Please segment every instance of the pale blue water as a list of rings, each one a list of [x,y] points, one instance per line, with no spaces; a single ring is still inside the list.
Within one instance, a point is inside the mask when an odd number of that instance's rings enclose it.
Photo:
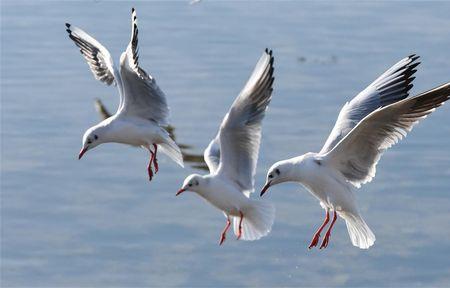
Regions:
[[[369,251],[361,251],[351,245],[343,221],[338,221],[329,249],[307,251],[310,238],[322,220],[323,210],[305,190],[292,184],[280,185],[270,191],[265,199],[277,205],[277,218],[271,234],[260,241],[249,243],[229,238],[223,247],[216,245],[225,221],[223,215],[194,195],[173,196],[186,176],[195,171],[189,167],[183,170],[165,158],[160,159],[161,171],[151,184],[146,179],[147,152],[111,143],[88,153],[82,161],[76,160],[84,130],[98,121],[92,101],[99,96],[112,111],[117,103],[117,91],[94,80],[83,59],[65,33],[65,21],[80,26],[101,41],[117,59],[129,41],[131,3],[85,2],[1,1],[1,286],[102,287],[123,286],[446,286],[450,284],[450,106],[445,106],[420,124],[407,139],[386,153],[378,167],[378,173],[373,182],[356,192],[364,216],[377,236],[377,242]],[[156,78],[168,97],[179,141],[194,145],[200,153],[215,134],[220,121],[246,80],[265,46],[274,50],[276,67],[275,93],[264,123],[262,144],[256,180],[257,189],[262,186],[266,171],[273,162],[309,151],[318,151],[332,127],[340,107],[399,59],[414,52],[422,56],[413,94],[450,80],[450,2],[346,2],[338,4],[325,2],[214,2],[205,0],[192,7],[186,2],[134,2],[139,17],[141,65]]]

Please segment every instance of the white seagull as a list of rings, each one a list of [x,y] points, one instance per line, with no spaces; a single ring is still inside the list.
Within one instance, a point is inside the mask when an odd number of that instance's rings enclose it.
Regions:
[[[138,146],[148,149],[151,155],[147,169],[150,181],[158,170],[157,155],[158,147],[178,164],[183,167],[183,159],[179,148],[162,126],[168,124],[169,109],[167,104],[165,95],[156,83],[153,77],[148,74],[138,65],[138,33],[136,13],[133,7],[132,12],[132,27],[131,40],[126,50],[120,57],[120,70],[115,66],[108,50],[96,40],[81,29],[66,23],[67,31],[70,37],[80,49],[81,54],[83,55],[96,79],[108,85],[113,84],[117,86],[120,97],[120,102],[116,113],[112,116],[87,130],[83,137],[82,149],[79,154],[79,160],[89,150],[103,143],[112,142],[127,144]],[[154,166],[155,172],[153,172],[152,165]]]
[[[227,219],[226,225],[221,235],[220,245],[225,241],[227,231],[232,223],[237,239],[248,240],[256,240],[268,234],[274,221],[275,210],[272,204],[259,200],[250,199],[250,193],[254,191],[254,178],[258,156],[262,130],[261,123],[271,99],[274,69],[272,52],[267,50],[260,58],[251,76],[225,116],[222,122],[217,135],[210,143],[204,152],[204,157],[211,174],[205,176],[194,174],[187,177],[177,195],[189,190],[196,193],[217,208],[223,211]]]
[[[413,74],[417,71],[413,69],[420,63],[414,62],[420,57],[413,55],[401,60],[383,74],[352,100],[344,105],[340,112],[335,125],[325,144],[319,153],[307,153],[301,156],[277,162],[269,169],[266,182],[261,192],[261,197],[269,187],[284,182],[299,182],[315,197],[319,200],[326,213],[325,220],[315,234],[309,246],[311,248],[317,245],[322,231],[330,219],[329,212],[333,211],[333,218],[319,249],[327,247],[332,229],[338,215],[345,220],[349,235],[353,245],[362,249],[367,249],[375,243],[375,236],[361,216],[353,192],[353,186],[358,188],[363,184],[370,182],[375,175],[376,165],[384,151],[402,139],[418,122],[444,103],[450,96],[450,82],[414,97],[408,97],[408,92],[412,86]]]

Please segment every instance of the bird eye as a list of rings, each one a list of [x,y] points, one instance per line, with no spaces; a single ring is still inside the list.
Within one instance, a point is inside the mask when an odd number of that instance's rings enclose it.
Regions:
[[[92,142],[89,138],[87,141],[87,144],[91,144]]]
[[[271,174],[269,174],[268,178],[272,179],[273,177],[273,175]]]
[[[280,175],[280,171],[277,167],[277,169],[275,169],[275,173],[278,175]]]
[[[94,139],[97,140],[98,138],[98,136],[96,135],[94,135]]]
[[[190,184],[188,184],[189,187],[193,187],[192,186],[191,182]]]

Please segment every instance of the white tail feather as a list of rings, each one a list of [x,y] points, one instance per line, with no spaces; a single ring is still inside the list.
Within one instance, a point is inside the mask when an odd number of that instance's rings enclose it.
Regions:
[[[165,140],[165,143],[158,143],[158,145],[162,152],[167,155],[174,161],[179,165],[182,167],[184,167],[183,161],[183,157],[180,149],[176,143],[167,135],[164,140]]]
[[[273,205],[264,201],[260,200],[252,200],[251,205],[242,211],[244,216],[242,223],[242,234],[240,239],[250,241],[257,240],[265,236],[270,233],[272,225],[273,225],[275,216],[275,209]],[[233,216],[232,218],[234,233],[238,236],[240,216]]]
[[[346,224],[351,241],[353,245],[362,249],[367,249],[375,243],[376,237],[368,226],[362,218],[361,216],[357,215],[356,216],[352,214],[344,212],[341,212],[340,215],[346,222]]]

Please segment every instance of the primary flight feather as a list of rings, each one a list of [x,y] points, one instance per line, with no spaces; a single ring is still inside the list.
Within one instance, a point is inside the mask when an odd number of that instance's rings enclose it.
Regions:
[[[307,153],[303,155],[275,163],[268,171],[266,183],[261,192],[261,197],[271,187],[277,184],[285,182],[294,182],[301,183],[315,197],[319,200],[320,204],[325,210],[325,219],[312,238],[309,248],[317,246],[323,230],[330,221],[330,212],[333,212],[333,217],[320,245],[320,249],[328,247],[332,229],[338,215],[345,220],[350,238],[353,245],[362,249],[366,249],[373,245],[376,239],[373,233],[360,214],[353,190],[372,180],[375,175],[377,164],[382,154],[406,135],[419,121],[428,115],[450,98],[450,82],[413,97],[408,97],[414,79],[413,75],[416,71],[418,56],[412,55],[401,60],[389,69],[352,100],[344,105],[340,112],[335,125],[325,144],[319,153]]]
[[[119,92],[120,100],[117,112],[112,116],[87,130],[83,137],[83,145],[79,155],[79,159],[89,150],[103,143],[112,142],[127,144],[144,147],[150,152],[150,161],[147,168],[148,175],[150,180],[158,170],[157,153],[158,147],[178,164],[183,167],[182,155],[179,148],[163,127],[168,124],[169,110],[165,95],[156,83],[154,79],[139,66],[138,55],[138,32],[136,12],[133,7],[131,18],[132,29],[131,39],[125,51],[121,54],[119,69],[115,66],[108,50],[96,40],[81,29],[66,23],[67,31],[70,37],[79,48],[81,53],[87,62],[96,79],[108,85],[115,84]]]
[[[254,189],[254,177],[258,156],[262,129],[261,125],[273,91],[272,85],[274,80],[273,74],[274,72],[272,51],[265,50],[257,64],[250,78],[244,88],[235,100],[222,122],[217,135],[210,143],[203,154],[210,171],[210,175],[202,175],[194,174],[187,177],[177,195],[189,190],[196,193],[224,213],[227,219],[227,223],[221,235],[220,244],[225,240],[227,231],[232,224],[238,239],[247,240],[256,240],[268,234],[274,221],[275,211],[272,205],[263,201],[250,199],[249,195]]]

